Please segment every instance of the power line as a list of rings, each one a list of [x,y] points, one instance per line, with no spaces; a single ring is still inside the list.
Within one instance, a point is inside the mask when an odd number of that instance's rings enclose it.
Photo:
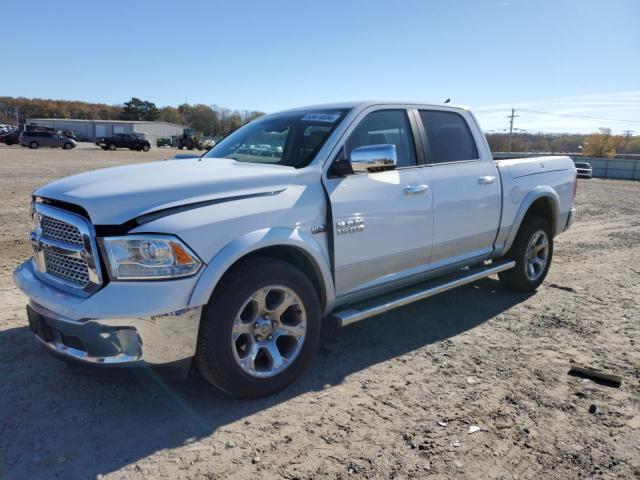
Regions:
[[[521,111],[546,115],[565,117],[579,118],[586,119],[602,121],[608,121],[628,123],[640,123],[640,120],[628,120],[607,118],[599,117],[595,117],[582,115],[568,114],[562,113],[546,112],[534,110],[524,109],[520,109]]]
[[[631,130],[627,130],[623,132],[625,134],[624,147],[623,146],[625,154],[626,153],[629,140],[629,139],[632,135],[634,132]]]
[[[512,150],[512,144],[513,126],[514,118],[519,117],[519,115],[515,115],[515,109],[511,108],[511,115],[506,118],[510,118],[509,142],[508,151],[511,152]]]
[[[506,110],[503,108],[498,108],[496,109],[492,109],[478,110],[474,110],[475,113],[493,113],[502,112]]]
[[[597,117],[589,116],[563,113],[551,112],[547,112],[535,110],[525,109],[519,109],[519,111],[547,115],[565,117],[586,119],[602,121],[606,121],[628,123],[640,123],[640,120],[632,120]],[[494,113],[503,112],[508,109],[501,108],[503,109],[498,109],[476,110],[475,113]]]

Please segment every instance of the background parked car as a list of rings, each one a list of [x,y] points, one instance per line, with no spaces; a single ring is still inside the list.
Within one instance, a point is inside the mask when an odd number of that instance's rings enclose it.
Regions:
[[[10,131],[1,135],[0,136],[0,143],[4,143],[7,145],[11,145],[18,144],[19,142],[19,137],[22,132],[18,130],[13,130],[15,131]]]
[[[131,150],[145,151],[145,152],[149,151],[151,145],[149,141],[142,137],[134,134],[115,134],[110,137],[101,137],[96,140],[95,144],[105,150],[109,150],[113,151],[119,148],[128,148]]]
[[[76,131],[68,130],[64,130],[63,132],[62,130],[62,135],[67,138],[74,139],[72,140],[78,141],[77,134],[77,132]]]
[[[592,168],[590,164],[586,162],[575,162],[575,164],[577,172],[577,176],[580,178],[592,178]]]
[[[21,146],[36,149],[41,146],[45,147],[69,149],[75,148],[77,144],[73,139],[67,138],[62,135],[55,132],[47,131],[25,131],[20,134],[19,140]]]

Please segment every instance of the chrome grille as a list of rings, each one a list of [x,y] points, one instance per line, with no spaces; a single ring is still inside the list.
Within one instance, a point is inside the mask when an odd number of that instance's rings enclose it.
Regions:
[[[59,288],[84,296],[90,295],[102,286],[102,279],[95,238],[95,232],[90,222],[85,218],[72,212],[40,203],[35,203],[33,207],[34,211],[33,228],[30,238],[34,251],[34,258],[37,271],[42,280],[54,284]]]
[[[41,222],[42,234],[43,238],[45,238],[65,243],[79,246],[83,246],[82,236],[78,228],[65,222],[59,220],[48,216],[42,216],[40,222]]]
[[[47,273],[51,274],[80,287],[85,287],[89,282],[89,274],[87,262],[84,260],[77,259],[64,255],[57,254],[50,251],[44,251],[44,257]]]

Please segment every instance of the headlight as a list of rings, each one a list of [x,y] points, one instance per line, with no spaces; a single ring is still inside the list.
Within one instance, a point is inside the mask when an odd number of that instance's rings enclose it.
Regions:
[[[159,235],[131,235],[120,237],[105,237],[98,240],[106,257],[106,261],[112,280],[137,280],[178,278],[185,277],[195,274],[199,269],[202,263],[198,258],[182,241],[175,237]]]

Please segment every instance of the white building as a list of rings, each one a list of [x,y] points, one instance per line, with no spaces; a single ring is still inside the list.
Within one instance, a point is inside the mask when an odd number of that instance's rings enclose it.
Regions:
[[[48,118],[28,118],[27,123],[41,126],[52,127],[58,130],[65,130],[74,131],[80,141],[94,141],[98,137],[104,137],[120,133],[133,133],[144,134],[154,148],[156,145],[157,138],[171,138],[173,141],[178,136],[182,135],[184,126],[165,122],[145,121],[100,120],[65,119]]]

